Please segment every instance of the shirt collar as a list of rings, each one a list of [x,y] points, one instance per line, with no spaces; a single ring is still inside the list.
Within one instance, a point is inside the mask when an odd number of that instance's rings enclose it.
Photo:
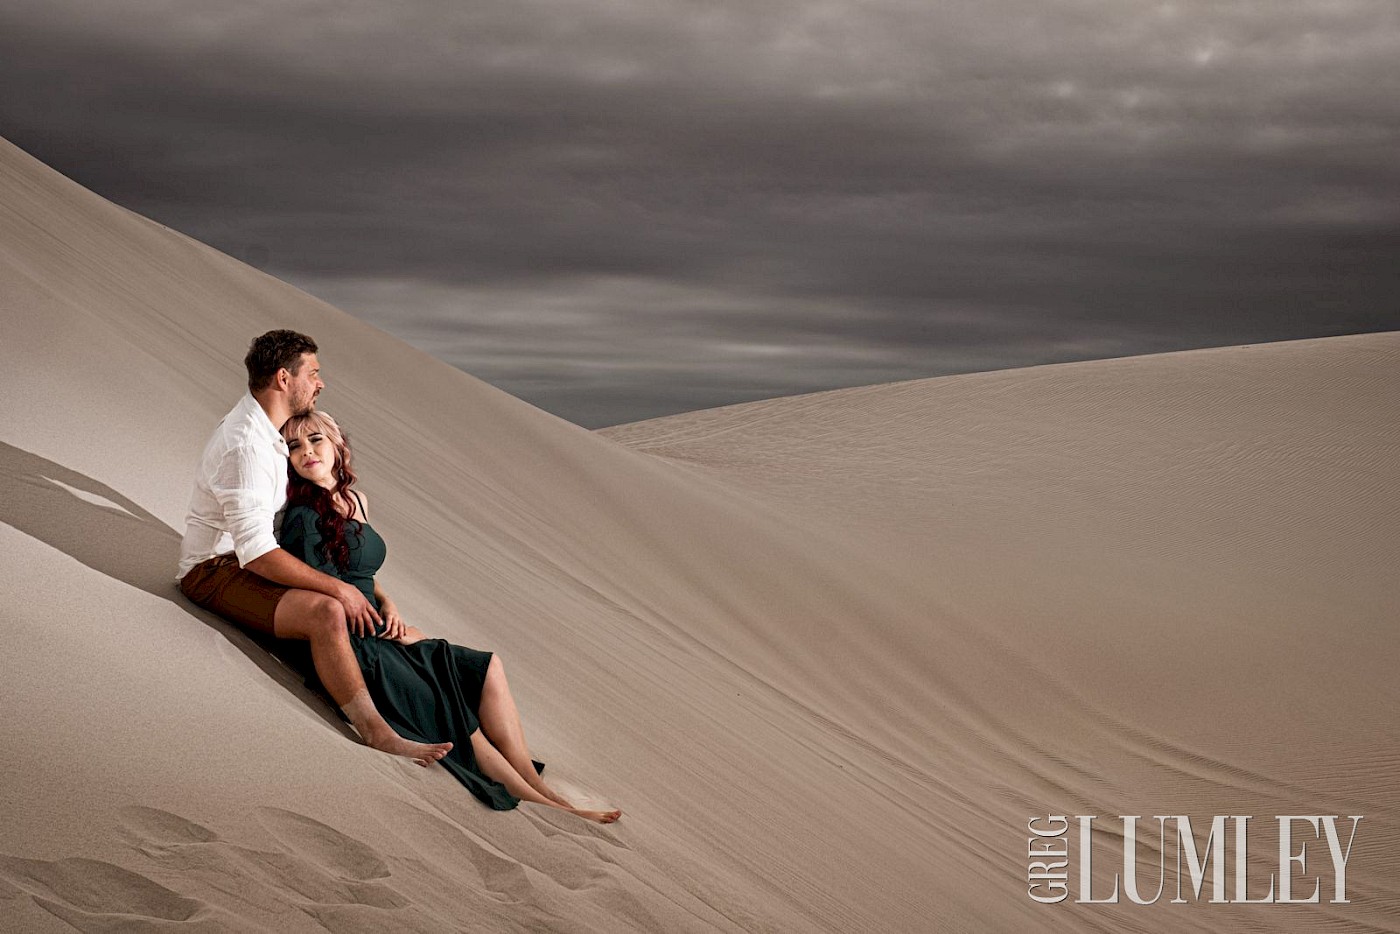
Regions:
[[[271,441],[278,452],[285,457],[289,456],[289,450],[285,440],[278,429],[273,424],[262,407],[250,391],[245,391],[242,404],[250,419],[258,431]]]

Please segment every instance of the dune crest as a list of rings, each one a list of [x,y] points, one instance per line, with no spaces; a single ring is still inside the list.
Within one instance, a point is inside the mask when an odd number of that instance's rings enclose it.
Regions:
[[[0,911],[13,930],[108,930],[134,918],[209,930],[1082,930],[1397,929],[1397,846],[1393,605],[1398,334],[1369,335],[960,376],[755,403],[590,432],[535,409],[219,252],[113,205],[0,142],[0,387],[0,553],[6,554],[7,717]],[[479,807],[442,769],[420,770],[357,745],[322,704],[237,631],[188,605],[169,584],[192,470],[208,431],[242,392],[242,352],[253,335],[289,326],[316,336],[328,386],[321,403],[349,430],[390,556],[382,580],[414,625],[505,658],[534,749],[579,797],[623,806],[625,821],[605,828],[526,808],[504,815]],[[1348,905],[1040,905],[1026,897],[1026,821],[1044,814],[1365,814],[1348,863]],[[1251,850],[1252,879],[1267,877],[1269,855]],[[1111,883],[1112,864],[1098,862],[1094,885]]]

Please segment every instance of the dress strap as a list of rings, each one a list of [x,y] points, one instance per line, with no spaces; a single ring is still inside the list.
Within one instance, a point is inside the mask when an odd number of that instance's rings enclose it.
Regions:
[[[363,502],[358,491],[352,490],[350,492],[355,498],[358,504],[361,515],[367,519],[367,512],[363,504]]]

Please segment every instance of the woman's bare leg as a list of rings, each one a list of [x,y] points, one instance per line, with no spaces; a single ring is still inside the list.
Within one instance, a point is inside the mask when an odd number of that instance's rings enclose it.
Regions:
[[[486,775],[505,786],[510,793],[521,800],[560,809],[599,823],[612,823],[622,815],[619,809],[603,810],[593,810],[570,807],[550,799],[531,786],[478,729],[470,737],[476,761]]]
[[[510,691],[499,655],[493,653],[483,688],[478,715],[482,729],[490,741],[524,780],[534,789],[553,801],[567,808],[572,806],[570,802],[549,787],[535,770],[523,733],[523,729],[517,707]]]

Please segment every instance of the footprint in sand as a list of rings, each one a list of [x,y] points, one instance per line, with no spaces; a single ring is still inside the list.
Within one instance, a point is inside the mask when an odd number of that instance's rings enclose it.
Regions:
[[[567,837],[582,845],[585,840],[599,842],[621,850],[631,850],[630,846],[617,837],[618,829],[615,825],[599,825],[556,810],[532,808],[523,812],[541,834],[546,837]]]
[[[289,850],[321,866],[334,875],[354,880],[367,881],[387,878],[390,874],[389,867],[375,850],[325,824],[290,810],[270,807],[259,807],[254,812],[261,824]]]
[[[410,908],[410,900],[379,880],[389,877],[389,867],[367,846],[323,824],[293,812],[274,808],[261,808],[253,812],[284,848],[280,850],[262,850],[225,841],[208,828],[172,813],[148,807],[132,806],[121,809],[123,839],[167,870],[182,872],[194,884],[224,890],[230,880],[241,880],[242,896],[271,912],[289,904],[320,918],[328,909],[346,907],[358,913]],[[408,926],[407,918],[378,916],[385,929]]]
[[[483,888],[498,902],[515,904],[535,901],[537,893],[524,865],[476,837],[463,828],[402,801],[386,801],[385,806],[393,815],[393,826],[422,853],[431,855],[427,862],[439,862],[449,865],[469,864],[476,870]]]
[[[140,849],[157,851],[188,844],[211,843],[219,839],[218,835],[204,826],[169,812],[154,808],[132,805],[120,809],[121,823],[119,834],[124,840]]]
[[[216,910],[203,900],[185,897],[141,874],[98,859],[70,858],[51,861],[0,855],[0,876],[8,885],[29,895],[33,902],[79,931],[95,934],[136,930],[155,930],[178,927],[181,931],[208,932],[246,929],[237,919]]]
[[[321,898],[314,904],[300,906],[330,930],[358,931],[436,932],[442,924],[416,911],[410,900],[382,881],[392,875],[389,866],[373,848],[325,824],[293,811],[271,807],[261,807],[254,810],[256,818],[289,852],[298,862],[338,881],[340,891],[350,897],[336,900]],[[388,914],[383,909],[406,909]]]

